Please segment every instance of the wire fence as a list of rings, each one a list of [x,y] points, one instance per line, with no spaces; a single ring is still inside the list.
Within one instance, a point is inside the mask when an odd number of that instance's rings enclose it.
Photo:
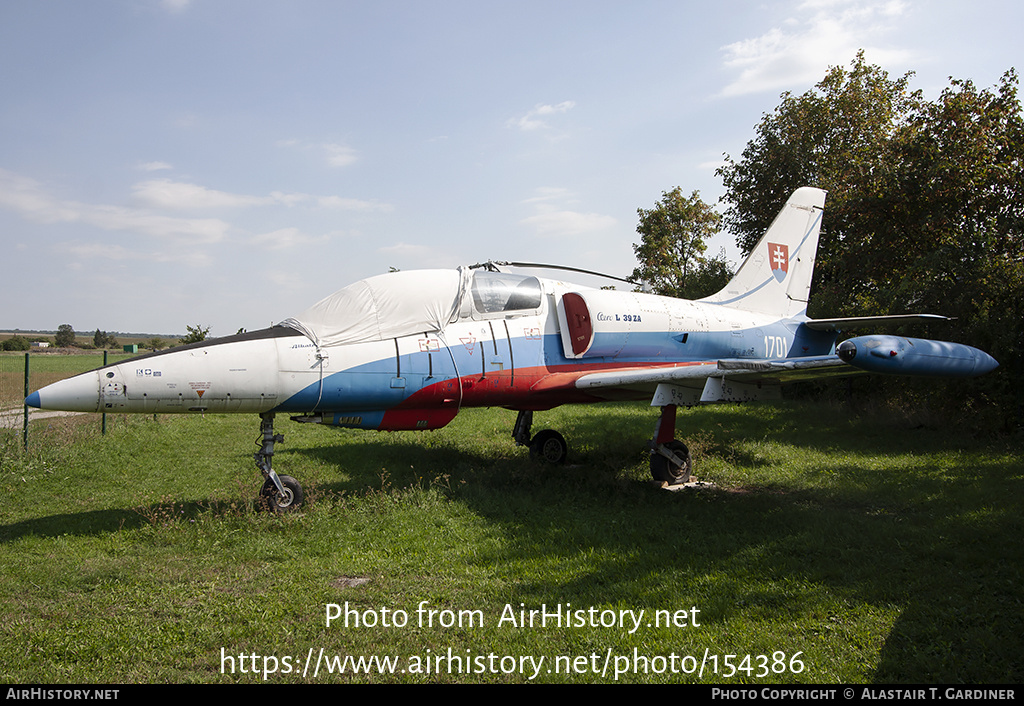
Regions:
[[[36,421],[75,413],[29,409],[29,416],[26,423],[24,402],[27,395],[57,381],[113,363],[127,359],[134,354],[98,351],[78,352],[71,353],[56,351],[53,352],[0,353],[0,433],[21,435],[23,444],[27,447],[31,440],[31,426]],[[84,415],[101,427],[105,427],[105,415]]]

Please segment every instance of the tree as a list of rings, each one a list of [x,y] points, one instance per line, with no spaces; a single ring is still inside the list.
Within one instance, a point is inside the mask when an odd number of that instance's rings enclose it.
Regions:
[[[736,236],[738,246],[747,254],[757,243],[791,193],[800,186],[815,186],[828,191],[827,216],[822,229],[812,296],[812,314],[821,309],[832,315],[851,314],[858,310],[858,299],[863,293],[862,281],[855,274],[862,266],[856,258],[850,257],[849,246],[855,246],[864,229],[859,222],[865,208],[870,206],[891,166],[891,141],[911,110],[922,103],[921,94],[907,91],[911,73],[893,81],[881,67],[867,65],[860,51],[848,70],[834,66],[814,89],[797,97],[785,92],[775,112],[764,116],[738,162],[727,157],[727,165],[718,170],[727,191],[723,200],[730,204],[724,215],[725,226]]]
[[[61,324],[58,328],[55,337],[55,346],[63,348],[73,346],[76,339],[74,330],[70,324]]]
[[[641,237],[641,243],[632,245],[639,264],[630,277],[633,282],[647,282],[654,292],[662,295],[692,299],[696,299],[716,292],[726,284],[731,274],[723,252],[714,258],[704,257],[707,247],[705,241],[720,229],[722,217],[700,198],[699,192],[695,191],[688,197],[683,196],[681,188],[676,187],[662,195],[662,199],[651,209],[638,209],[639,222],[637,230]]]
[[[186,326],[188,332],[187,335],[179,339],[179,344],[183,345],[197,342],[205,340],[210,330],[210,327],[203,328],[201,325],[197,324],[195,327],[191,326]]]
[[[1024,127],[1015,71],[1009,71],[994,90],[979,90],[969,81],[954,80],[936,101],[926,101],[919,92],[908,93],[909,74],[893,81],[879,67],[866,65],[860,53],[849,69],[833,68],[813,90],[797,97],[784,93],[779,107],[761,121],[738,163],[731,160],[719,172],[727,188],[725,221],[743,250],[751,249],[789,193],[798,186],[813,185],[829,191],[812,295],[812,316],[867,315],[922,311],[957,317],[955,324],[933,326],[926,335],[964,341],[986,349],[1002,363],[997,372],[962,388],[943,386],[947,396],[964,406],[984,395],[986,405],[1006,417],[1019,417],[1024,406],[1021,354],[1024,339]]]
[[[861,245],[878,308],[892,310],[907,303],[957,318],[944,334],[986,349],[1002,363],[997,375],[978,380],[969,392],[973,397],[983,394],[1005,407],[1002,421],[1015,418],[1020,422],[1024,401],[1024,363],[1020,353],[1024,345],[1024,115],[1018,98],[1016,73],[1010,70],[993,90],[980,90],[969,81],[952,80],[940,97],[913,112],[893,142],[893,165],[869,219],[870,239]]]
[[[163,339],[159,337],[154,337],[146,341],[146,347],[151,348],[155,352],[160,350],[168,345]]]
[[[106,348],[113,348],[117,347],[117,342],[116,338],[105,331],[101,331],[98,329],[94,332],[93,341],[93,345],[97,348],[101,349]]]
[[[30,349],[30,342],[25,338],[19,335],[16,335],[3,341],[2,345],[2,349],[6,351],[26,351]]]

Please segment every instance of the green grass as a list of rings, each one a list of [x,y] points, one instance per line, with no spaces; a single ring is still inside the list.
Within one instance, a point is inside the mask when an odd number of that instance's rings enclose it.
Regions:
[[[839,406],[782,404],[698,408],[679,415],[679,436],[691,442],[697,473],[717,488],[670,493],[651,487],[644,447],[657,413],[644,405],[568,407],[537,415],[535,428],[558,428],[570,442],[570,465],[556,469],[535,464],[509,438],[514,412],[467,409],[443,431],[414,433],[340,431],[284,421],[274,468],[301,481],[310,502],[303,512],[281,517],[255,513],[251,505],[260,483],[251,459],[259,424],[255,416],[114,417],[103,437],[94,418],[32,423],[30,450],[23,453],[17,433],[1,436],[0,573],[0,672],[10,682],[262,682],[252,668],[279,667],[270,682],[525,682],[534,671],[507,658],[545,658],[535,681],[583,683],[618,681],[756,683],[803,682],[1019,682],[1024,676],[1024,612],[1021,605],[1022,458],[1010,441],[968,438],[940,425],[917,427],[886,412],[856,415]],[[640,628],[499,625],[506,606],[519,606],[646,612]],[[395,656],[406,673],[281,674],[318,651],[337,656]],[[347,605],[365,619],[407,614],[406,625],[365,627],[324,621],[328,604]],[[475,673],[411,672],[419,658],[449,654],[470,660]],[[699,608],[698,626],[649,626],[653,610],[681,611]],[[463,615],[464,625],[419,625],[416,610],[424,600],[437,620]],[[709,654],[703,676],[666,671],[690,654],[701,660]],[[726,654],[740,669],[727,678]]]

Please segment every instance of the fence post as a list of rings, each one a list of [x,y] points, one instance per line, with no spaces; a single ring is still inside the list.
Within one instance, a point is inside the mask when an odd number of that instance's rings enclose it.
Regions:
[[[101,430],[101,434],[104,435],[106,434],[107,426],[107,416],[105,412],[103,412],[102,415]],[[103,367],[106,367],[108,363],[108,351],[104,349],[103,354]]]
[[[23,426],[23,445],[26,451],[28,447],[29,413],[29,408],[26,402],[24,405]],[[24,379],[24,397],[26,400],[30,393],[29,387],[29,353],[25,352]]]

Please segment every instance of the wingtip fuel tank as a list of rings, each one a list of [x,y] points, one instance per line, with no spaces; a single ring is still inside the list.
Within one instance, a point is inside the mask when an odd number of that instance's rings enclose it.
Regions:
[[[964,344],[887,335],[869,335],[848,339],[837,346],[837,354],[847,364],[869,372],[888,374],[957,377],[975,377],[989,372],[998,366],[998,362],[985,352]]]

